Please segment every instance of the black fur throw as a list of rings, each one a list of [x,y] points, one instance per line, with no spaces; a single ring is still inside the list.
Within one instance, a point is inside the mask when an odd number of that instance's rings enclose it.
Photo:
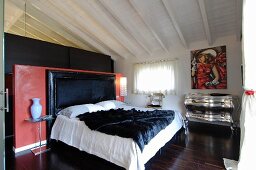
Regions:
[[[148,144],[151,139],[158,134],[158,133],[172,122],[175,116],[174,111],[170,110],[165,110],[143,111],[138,111],[134,109],[128,110],[118,109],[116,110],[112,109],[107,111],[100,111],[91,113],[87,113],[77,116],[81,121],[84,121],[87,126],[92,130],[100,131],[101,132],[112,135],[115,135],[126,138],[132,138],[138,145],[142,152],[144,145]]]

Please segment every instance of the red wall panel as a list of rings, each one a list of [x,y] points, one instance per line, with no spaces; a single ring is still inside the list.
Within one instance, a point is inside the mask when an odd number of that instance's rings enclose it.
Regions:
[[[31,123],[24,120],[31,117],[30,111],[30,107],[32,104],[32,98],[36,97],[41,99],[40,102],[42,106],[42,115],[46,115],[46,93],[47,95],[46,88],[46,69],[56,70],[73,71],[92,73],[112,74],[114,73],[109,73],[90,71],[77,70],[69,69],[65,69],[45,67],[30,66],[20,65],[15,65],[13,73],[14,73],[14,133],[15,137],[14,142],[14,146],[16,149],[21,147],[35,143],[39,141],[38,130],[39,123]],[[123,97],[120,97],[120,80],[121,74],[117,73],[116,76],[116,92],[117,100],[124,101]],[[44,121],[42,124],[42,140],[46,140],[46,125]]]

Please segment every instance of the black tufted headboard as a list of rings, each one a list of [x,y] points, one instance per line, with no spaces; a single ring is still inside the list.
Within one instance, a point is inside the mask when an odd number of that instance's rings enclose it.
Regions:
[[[116,99],[115,74],[98,74],[92,73],[74,72],[58,71],[48,70],[48,114],[56,117],[56,113],[65,108],[74,105],[90,103],[94,103],[105,100],[112,100]]]

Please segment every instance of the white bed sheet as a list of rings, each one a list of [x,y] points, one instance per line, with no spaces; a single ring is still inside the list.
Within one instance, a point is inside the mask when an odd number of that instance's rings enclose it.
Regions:
[[[142,153],[138,146],[131,138],[122,138],[122,137],[105,134],[97,131],[94,131],[88,128],[83,121],[79,121],[77,118],[71,119],[62,115],[57,116],[57,118],[53,126],[51,134],[51,139],[59,140],[69,145],[77,148],[88,153],[95,155],[113,163],[122,167],[128,170],[141,170],[145,169],[144,164],[157,153],[158,150],[168,142],[183,125],[183,122],[181,114],[175,110],[175,117],[171,124],[161,131],[144,147],[143,151]],[[123,106],[124,109],[130,109],[135,107],[127,106]],[[141,110],[150,110],[143,108],[135,108]]]

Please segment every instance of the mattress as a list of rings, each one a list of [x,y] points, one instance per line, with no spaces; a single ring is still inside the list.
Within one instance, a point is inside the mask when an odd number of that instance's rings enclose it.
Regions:
[[[157,134],[144,148],[142,152],[136,143],[132,139],[128,138],[122,138],[122,137],[105,134],[97,131],[94,131],[88,128],[83,121],[81,121],[76,118],[71,119],[65,116],[61,115],[57,116],[57,118],[53,126],[51,133],[51,139],[59,140],[69,145],[77,148],[82,151],[92,154],[111,162],[128,170],[134,170],[136,169],[141,170],[145,169],[144,164],[157,153],[158,150],[168,142],[183,125],[183,120],[181,114],[175,110],[175,117],[171,124]],[[124,109],[130,109],[135,107],[127,106],[123,106]],[[143,108],[135,108],[138,110],[150,110]]]

